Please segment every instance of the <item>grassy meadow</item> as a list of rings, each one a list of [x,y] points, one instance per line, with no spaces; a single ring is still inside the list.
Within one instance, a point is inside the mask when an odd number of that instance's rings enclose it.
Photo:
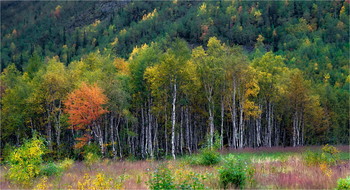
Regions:
[[[49,164],[43,163],[42,172],[27,184],[12,183],[7,176],[9,167],[6,163],[1,166],[0,189],[20,189],[24,188],[43,189],[166,189],[170,188],[193,189],[245,188],[262,189],[333,189],[337,187],[337,181],[350,175],[350,158],[348,146],[336,146],[336,154],[327,156],[328,161],[316,160],[325,154],[324,148],[316,146],[308,147],[284,148],[280,147],[272,148],[250,148],[233,150],[209,151],[202,151],[196,154],[187,155],[174,160],[170,159],[162,160],[117,160],[88,157],[81,161],[66,160]],[[226,169],[236,174],[231,180],[237,181],[223,186],[223,177],[222,172]],[[63,167],[59,170],[52,165]],[[241,185],[239,180],[245,181]]]

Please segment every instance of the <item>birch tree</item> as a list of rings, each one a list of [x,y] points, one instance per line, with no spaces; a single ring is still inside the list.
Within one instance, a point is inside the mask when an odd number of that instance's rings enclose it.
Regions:
[[[153,95],[157,99],[161,99],[161,95],[165,93],[171,94],[171,145],[171,149],[172,155],[174,159],[176,158],[175,153],[175,136],[176,114],[176,109],[178,97],[181,86],[186,79],[186,64],[188,60],[190,55],[190,51],[187,45],[187,43],[181,40],[176,40],[172,45],[170,49],[168,49],[160,63],[152,67],[147,68],[145,73],[145,77],[149,84]]]

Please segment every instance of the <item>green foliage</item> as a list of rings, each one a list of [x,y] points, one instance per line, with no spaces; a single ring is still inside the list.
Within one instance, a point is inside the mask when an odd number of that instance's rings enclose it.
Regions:
[[[318,165],[322,164],[331,165],[335,165],[340,159],[340,154],[339,156],[340,151],[336,148],[327,144],[328,145],[323,146],[322,151],[320,152],[317,151],[313,152],[309,150],[304,153],[304,159],[307,165]]]
[[[98,163],[100,160],[99,154],[98,156],[97,154],[92,152],[89,152],[85,154],[84,157],[84,162],[90,169],[92,165]]]
[[[161,164],[156,170],[156,171],[151,174],[151,179],[147,182],[151,190],[152,189],[205,189],[205,187],[201,180],[205,179],[204,176],[193,172],[188,172],[184,170],[181,169],[172,171],[168,168],[166,164]]]
[[[22,146],[18,148],[13,151],[9,158],[10,168],[7,175],[10,180],[16,183],[20,183],[21,184],[26,185],[30,184],[35,177],[39,175],[40,171],[40,166],[43,161],[42,157],[45,153],[45,149],[44,141],[36,135],[32,139],[25,142]]]
[[[181,179],[177,185],[177,189],[205,189],[205,185],[200,181],[204,179],[205,179],[203,175],[197,173],[191,172],[190,173],[186,175]]]
[[[101,154],[99,145],[95,143],[90,143],[92,144],[88,144],[84,146],[84,154],[92,153],[97,155],[100,156],[102,156],[99,154]]]
[[[176,186],[173,181],[174,180],[171,174],[171,172],[167,167],[167,166],[163,164],[158,167],[154,173],[153,172],[150,179],[148,182],[149,187],[154,190],[165,189],[175,189],[176,187]]]
[[[66,170],[72,167],[74,163],[74,160],[67,158],[64,159],[64,160],[59,163],[59,165],[62,169]]]
[[[13,146],[8,143],[6,144],[5,145],[5,146],[2,151],[1,154],[0,162],[8,162],[9,157],[11,154],[13,150],[14,148],[15,150],[15,146]]]
[[[199,154],[196,155],[186,156],[183,158],[184,162],[189,164],[192,165],[197,165],[212,166],[218,164],[221,160],[221,154],[216,151],[212,149],[208,148],[203,148],[205,149],[201,149]]]
[[[84,162],[91,170],[91,166],[99,162],[101,157],[100,153],[101,153],[98,145],[93,143],[92,143],[85,146],[84,147]]]
[[[350,189],[350,176],[349,176],[345,178],[341,178],[337,181],[337,185],[336,190],[346,190]]]
[[[56,176],[61,175],[64,169],[59,165],[54,163],[55,162],[52,162],[45,164],[41,166],[40,173],[41,175],[50,176]]]
[[[218,171],[219,173],[220,185],[221,183],[222,188],[226,189],[230,184],[234,185],[235,188],[240,188],[240,189],[244,188],[248,185],[252,185],[253,181],[254,170],[247,161],[242,161],[244,160],[237,159],[233,156],[229,156],[224,160],[224,164],[220,167]]]
[[[214,165],[220,162],[221,158],[219,153],[215,150],[210,148],[205,148],[200,151],[199,158],[199,165],[205,165],[207,166]]]

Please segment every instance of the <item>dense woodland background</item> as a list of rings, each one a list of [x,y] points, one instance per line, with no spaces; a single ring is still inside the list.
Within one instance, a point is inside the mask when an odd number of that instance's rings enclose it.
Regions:
[[[162,1],[141,2],[137,1],[109,2],[105,1],[87,2],[1,2],[1,145],[2,155],[7,154],[14,146],[18,146],[37,132],[45,138],[53,159],[70,156],[78,159],[85,148],[96,146],[105,157],[163,158],[168,155],[181,155],[194,152],[204,146],[211,146],[215,143],[229,148],[314,145],[327,144],[349,144],[349,1],[289,1],[266,2],[228,1],[195,2],[185,1]]]

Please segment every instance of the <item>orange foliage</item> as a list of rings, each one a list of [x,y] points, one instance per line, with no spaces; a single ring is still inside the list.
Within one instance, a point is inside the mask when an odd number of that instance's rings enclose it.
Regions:
[[[79,137],[75,139],[79,142],[73,146],[75,147],[73,148],[78,149],[79,149],[86,145],[89,140],[93,138],[88,134],[84,134],[83,137]]]
[[[102,105],[107,103],[108,99],[103,93],[101,88],[99,88],[96,84],[91,86],[87,85],[88,84],[83,83],[81,87],[75,90],[69,94],[67,98],[64,102],[65,107],[64,111],[69,114],[69,123],[73,125],[75,130],[84,129],[88,125],[92,124],[92,122],[97,120],[101,115],[108,112],[107,110],[102,107]]]
[[[116,58],[114,61],[114,63],[117,69],[120,73],[121,74],[125,75],[129,75],[129,71],[128,62],[127,63],[124,59],[120,58]]]

